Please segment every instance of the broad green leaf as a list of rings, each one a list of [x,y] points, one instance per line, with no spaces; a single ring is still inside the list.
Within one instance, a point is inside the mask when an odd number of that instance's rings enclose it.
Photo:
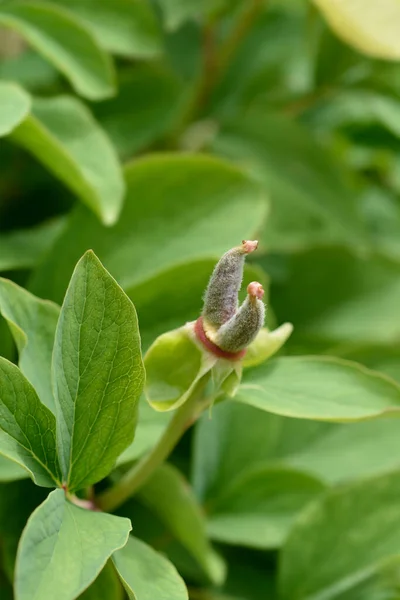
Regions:
[[[171,465],[165,464],[157,469],[151,477],[139,491],[138,499],[155,512],[168,529],[174,536],[189,552],[195,558],[212,581],[217,585],[223,583],[225,576],[224,565],[209,543],[206,533],[205,519],[201,509],[187,482],[177,469]]]
[[[346,173],[333,157],[325,151],[310,137],[310,133],[289,119],[273,113],[251,111],[248,115],[225,125],[213,144],[214,151],[244,164],[252,175],[264,185],[270,197],[272,206],[271,215],[263,231],[262,240],[266,248],[276,250],[297,250],[317,243],[328,244],[339,241],[354,245],[363,245],[365,236],[364,224],[356,204],[356,195]]]
[[[383,373],[400,383],[400,347],[395,343],[392,345],[387,346],[371,345],[352,345],[354,344],[335,346],[335,354],[339,354],[343,358],[364,364],[369,368]]]
[[[59,306],[49,301],[39,299],[9,280],[0,278],[0,312],[8,323],[19,352],[19,366],[22,372],[34,387],[41,400],[51,411],[55,413],[55,407],[51,383],[51,364],[55,333],[60,310]]]
[[[4,231],[0,232],[0,271],[31,268],[36,266],[52,245],[60,233],[64,224],[64,219],[58,219],[36,227],[24,230]]]
[[[151,6],[142,0],[102,0],[98,2],[94,0],[52,0],[56,4],[62,6],[82,20],[97,40],[99,44],[109,51],[119,55],[135,58],[149,58],[159,54],[162,48],[162,42],[161,31]]]
[[[12,583],[14,579],[14,574],[15,562],[18,544],[20,538],[23,530],[30,515],[35,509],[48,496],[48,490],[37,486],[29,479],[22,481],[17,481],[0,484],[0,535],[2,542],[2,565],[7,576]]]
[[[274,302],[279,320],[289,320],[295,324],[293,340],[322,341],[326,343],[342,342],[350,344],[386,344],[397,343],[400,332],[398,309],[400,298],[400,262],[375,254],[365,257],[358,257],[345,249],[336,247],[328,249],[321,248],[290,257],[286,267],[286,283],[274,289]]]
[[[113,560],[130,600],[148,600],[152,599],[163,600],[188,600],[188,595],[185,584],[172,564],[160,554],[156,552],[149,546],[140,540],[130,536],[128,542],[125,547],[114,553]]]
[[[118,95],[114,98],[98,104],[94,108],[95,115],[110,137],[122,158],[127,160],[140,151],[145,149],[168,133],[182,113],[187,103],[187,93],[178,77],[172,70],[158,64],[137,64],[131,69],[122,71],[120,75]]]
[[[0,482],[6,482],[18,480],[26,478],[28,474],[26,470],[16,463],[12,461],[1,455],[0,456]]]
[[[132,442],[135,430],[138,400],[143,386],[144,372],[140,349],[140,339],[135,307],[93,253],[89,250],[79,262],[72,277],[61,311],[56,333],[53,357],[52,376],[57,409],[59,454],[64,479],[70,490],[82,488],[98,481],[109,473],[119,455]]]
[[[133,300],[138,313],[140,323],[142,343],[145,349],[160,335],[197,318],[201,313],[204,293],[213,270],[220,257],[216,255],[214,259],[189,262],[163,273],[154,278],[151,285],[145,283],[132,289],[127,288],[126,292]],[[263,286],[268,297],[269,280],[264,271],[255,265],[246,264],[242,284],[241,299],[245,298],[247,285],[253,281],[259,281]]]
[[[40,55],[33,51],[27,49],[21,54],[2,59],[0,66],[0,79],[9,80],[18,83],[25,89],[31,91],[42,88],[46,86],[53,85],[58,79],[58,71],[47,61]]]
[[[67,501],[63,490],[54,490],[48,497],[34,512],[29,519],[20,541],[17,558],[15,581],[15,590],[16,600],[53,600],[56,586],[58,600],[73,600],[94,581],[112,554],[126,544],[132,526],[128,519],[80,508]]]
[[[136,426],[134,441],[119,457],[116,464],[120,465],[136,460],[152,448],[157,442],[165,430],[173,413],[160,412],[152,408],[143,395],[142,396],[139,403],[139,413],[137,427]]]
[[[245,371],[242,383],[234,399],[261,409],[285,416],[326,421],[355,421],[383,415],[387,413],[397,413],[400,408],[400,387],[392,380],[377,372],[372,371],[356,363],[330,357],[315,356],[283,357]]]
[[[59,482],[60,477],[56,449],[56,425],[54,415],[40,401],[34,389],[16,366],[4,359],[0,358],[0,454],[4,455],[25,468],[37,484],[46,487],[52,487]]]
[[[198,496],[206,505],[221,495],[234,479],[245,479],[247,474],[262,468],[280,467],[307,473],[329,485],[334,485],[363,477],[377,475],[400,467],[400,421],[389,417],[354,423],[338,424],[288,418],[265,412],[251,406],[233,402],[223,402],[214,407],[211,421],[205,414],[196,426],[193,469],[193,485]]]
[[[267,208],[266,199],[259,186],[253,183],[239,170],[230,164],[213,157],[198,155],[165,154],[148,156],[129,164],[125,169],[127,195],[119,221],[113,228],[104,228],[85,208],[75,211],[66,229],[55,245],[52,253],[37,271],[31,286],[38,295],[57,300],[62,299],[75,263],[88,247],[92,248],[124,289],[129,289],[130,296],[134,299],[134,288],[145,283],[150,286],[152,279],[169,270],[185,263],[219,256],[243,239],[251,239],[261,227]]]
[[[400,17],[400,6],[397,0],[381,0],[377,2],[371,2],[365,11],[365,3],[361,0],[313,0],[314,4],[318,7],[330,26],[338,36],[361,52],[374,57],[395,60],[400,58],[400,45],[396,26]]]
[[[204,352],[194,340],[189,330],[190,324],[164,334],[157,338],[145,355],[144,362],[146,372],[145,395],[152,408],[159,411],[167,411],[176,409],[187,401],[195,390],[200,381],[205,378],[217,361],[210,353]]]
[[[322,103],[307,117],[307,121],[314,127],[321,131],[343,128],[344,127],[354,127],[360,125],[371,125],[377,123],[397,137],[400,137],[400,131],[399,120],[400,108],[398,102],[391,96],[368,90],[351,89],[345,90],[328,101]]]
[[[341,594],[348,592],[378,571],[388,559],[400,555],[400,536],[398,525],[400,514],[398,499],[400,488],[400,476],[398,471],[373,479],[369,479],[331,491],[302,514],[295,525],[282,551],[279,576],[281,595],[282,600],[298,600],[320,598],[326,600],[342,598]],[[341,549],[337,552],[332,552],[333,548]]]
[[[100,573],[97,578],[85,592],[79,596],[79,600],[104,600],[123,600],[123,588],[113,565],[110,560]]]
[[[68,12],[49,3],[39,2],[14,2],[0,5],[0,24],[13,29],[23,36],[30,45],[60,70],[79,94],[92,100],[98,100],[112,95],[115,91],[114,74],[112,64],[108,56],[97,43],[88,30],[74,17]]]
[[[13,132],[12,139],[28,150],[60,179],[107,225],[115,223],[121,210],[124,192],[124,184],[120,166],[114,149],[106,135],[83,104],[75,98],[67,96],[60,96],[55,98],[35,100],[32,107],[32,114]]]
[[[21,88],[17,84],[1,81],[0,82],[0,136],[7,135],[25,118],[29,111],[31,102],[29,95]]]
[[[324,489],[322,483],[313,477],[296,471],[277,467],[258,467],[248,471],[240,477],[233,478],[229,485],[220,491],[220,495],[211,499],[207,505],[208,521],[208,532],[212,539],[222,542],[264,549],[280,547],[285,540],[298,512]]]

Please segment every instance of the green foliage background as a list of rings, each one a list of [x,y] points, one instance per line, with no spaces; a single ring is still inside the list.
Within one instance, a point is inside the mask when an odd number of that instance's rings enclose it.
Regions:
[[[400,600],[400,422],[397,417],[400,379],[400,10],[395,0],[369,0],[366,10],[355,0],[167,0],[1,0],[0,13],[0,273],[3,278],[0,291],[0,356],[19,364],[47,408],[37,405],[37,421],[51,420],[54,400],[49,383],[52,344],[59,311],[56,304],[45,303],[22,291],[61,304],[76,263],[91,248],[136,306],[143,351],[158,335],[197,317],[210,272],[221,254],[244,239],[260,239],[260,246],[249,262],[245,281],[260,280],[268,290],[268,327],[291,321],[295,329],[275,363],[249,371],[236,401],[220,403],[181,439],[170,460],[117,514],[132,520],[134,536],[121,551],[128,532],[125,519],[119,521],[120,532],[113,532],[113,517],[105,517],[104,534],[119,537],[93,561],[103,565],[111,554],[131,599],[177,600],[186,596],[172,566],[149,546],[167,556],[185,580],[191,600]],[[0,598],[14,598],[11,585],[18,541],[29,515],[46,497],[15,464],[0,456]],[[155,444],[169,419],[142,402],[135,442],[119,457],[114,479]],[[80,599],[121,600],[125,593],[110,561]],[[161,588],[141,588],[141,574],[150,564],[165,576]],[[78,466],[71,479],[89,485],[108,473],[119,451],[114,450],[103,473],[93,480]],[[42,508],[62,511],[65,501],[60,490],[51,493]],[[74,329],[67,322],[65,337],[57,333],[58,361]],[[50,475],[32,468],[32,477],[43,486]],[[67,402],[61,383],[57,402]],[[263,392],[249,394],[250,386],[261,386]]]

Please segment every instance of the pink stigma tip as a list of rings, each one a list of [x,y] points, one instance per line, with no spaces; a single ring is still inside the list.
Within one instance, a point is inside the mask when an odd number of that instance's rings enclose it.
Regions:
[[[258,242],[256,239],[255,241],[243,240],[242,242],[245,252],[249,254],[256,250],[258,246]]]
[[[252,282],[248,285],[247,290],[248,294],[253,297],[260,299],[262,299],[265,293],[263,288],[261,284],[257,282]]]

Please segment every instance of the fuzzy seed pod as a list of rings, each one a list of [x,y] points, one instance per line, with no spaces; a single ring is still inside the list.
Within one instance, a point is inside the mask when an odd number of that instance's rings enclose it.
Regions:
[[[242,283],[244,263],[246,255],[254,251],[258,245],[258,241],[246,241],[244,240],[241,245],[234,248],[225,253],[217,264],[213,272],[204,297],[204,306],[202,314],[206,329],[210,328],[214,330],[226,323],[234,316],[238,309],[238,293]]]
[[[251,282],[247,288],[248,296],[238,311],[232,316],[230,320],[221,326],[218,330],[214,338],[215,344],[224,351],[234,353],[244,349],[253,341],[264,324],[265,314],[265,306],[262,300],[264,293],[262,285],[257,282]]]

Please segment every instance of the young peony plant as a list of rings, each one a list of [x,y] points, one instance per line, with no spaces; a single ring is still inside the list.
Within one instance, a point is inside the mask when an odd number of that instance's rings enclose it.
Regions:
[[[157,338],[145,355],[144,361],[146,372],[145,396],[152,407],[159,412],[175,411],[164,434],[152,451],[135,465],[115,485],[100,496],[99,503],[103,509],[112,510],[140,488],[156,467],[166,459],[184,432],[206,409],[210,409],[214,403],[235,396],[240,384],[243,368],[260,364],[278,351],[292,333],[292,324],[286,323],[273,332],[264,327],[265,316],[264,289],[260,283],[252,282],[247,287],[247,297],[239,307],[239,292],[242,285],[245,257],[258,249],[258,241],[245,241],[225,253],[215,267],[204,295],[204,306],[201,314],[197,320],[186,324]]]
[[[245,258],[257,249],[259,242],[244,240],[241,245],[233,248],[224,254],[214,269],[204,296],[204,305],[201,316],[195,322],[190,322],[178,329],[161,335],[149,349],[145,357],[145,364],[147,376],[145,391],[147,399],[156,410],[162,411],[173,410],[184,404],[200,384],[205,388],[202,393],[206,395],[210,405],[224,395],[233,396],[239,386],[243,367],[259,364],[277,352],[292,332],[292,325],[287,323],[272,332],[263,327],[265,319],[264,288],[259,282],[251,282],[247,288],[247,297],[239,307],[239,293],[242,284]]]

